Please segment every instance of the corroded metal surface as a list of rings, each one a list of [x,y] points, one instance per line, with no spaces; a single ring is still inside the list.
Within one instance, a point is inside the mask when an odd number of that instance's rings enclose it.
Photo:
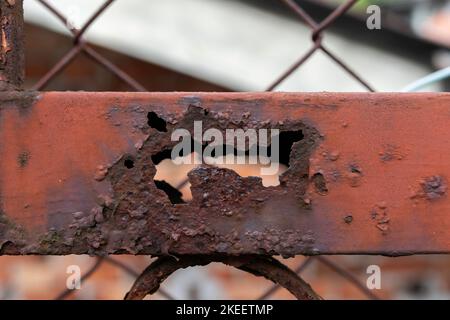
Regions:
[[[23,0],[4,0],[0,2],[0,90],[10,90],[20,88],[24,80],[24,71],[25,67],[24,62],[23,18]]]
[[[448,124],[450,117],[450,94],[252,94],[224,93],[220,94],[172,93],[2,93],[0,97],[0,254],[84,254],[101,255],[119,253],[163,255],[216,254],[234,255],[261,254],[291,256],[297,254],[373,254],[396,255],[419,253],[450,253],[450,228],[448,188],[450,173],[450,144]],[[290,169],[280,178],[281,186],[265,188],[259,178],[242,178],[232,171],[210,167],[199,168],[189,174],[193,199],[190,203],[173,205],[166,194],[155,186],[153,179],[156,172],[152,157],[172,148],[171,133],[176,127],[192,130],[194,120],[203,120],[204,129],[261,128],[277,128],[284,132],[302,132],[303,139],[293,144],[290,156]],[[147,122],[150,111],[165,120],[165,130],[151,128]]]

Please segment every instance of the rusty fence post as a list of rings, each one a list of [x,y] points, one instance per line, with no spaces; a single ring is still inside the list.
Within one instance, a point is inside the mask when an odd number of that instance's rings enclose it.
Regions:
[[[25,75],[24,54],[24,29],[23,6],[23,0],[0,0],[1,32],[0,68],[0,91],[15,90],[20,90],[23,84]]]

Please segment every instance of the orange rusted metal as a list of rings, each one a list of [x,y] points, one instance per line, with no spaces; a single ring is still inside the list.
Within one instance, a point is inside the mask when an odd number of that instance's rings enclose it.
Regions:
[[[280,254],[284,256],[326,254],[369,254],[400,255],[418,253],[450,253],[450,200],[448,196],[448,180],[450,176],[450,130],[450,94],[379,94],[197,93],[0,93],[0,254],[88,254],[99,255],[121,253],[165,255],[200,254]],[[173,205],[153,181],[156,170],[151,157],[174,146],[169,136],[176,127],[192,130],[194,120],[205,121],[205,129],[215,127],[223,131],[229,128],[276,128],[283,132],[301,131],[305,138],[292,146],[289,170],[280,177],[281,186],[265,188],[258,178],[242,178],[231,170],[205,167],[189,173],[193,198],[191,203]],[[148,126],[148,112],[153,112],[166,122],[167,133]],[[123,163],[131,160],[134,166],[127,168]]]

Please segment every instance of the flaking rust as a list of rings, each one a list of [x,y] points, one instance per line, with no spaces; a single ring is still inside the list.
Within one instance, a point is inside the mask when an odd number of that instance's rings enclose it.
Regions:
[[[182,117],[168,123],[168,130],[154,134],[159,138],[148,138],[134,156],[124,156],[108,171],[107,178],[111,181],[115,199],[121,201],[105,208],[106,223],[111,224],[120,229],[113,232],[113,241],[103,241],[107,250],[118,250],[113,246],[123,245],[117,249],[126,252],[135,249],[135,253],[178,254],[207,254],[216,253],[238,255],[249,251],[268,254],[275,253],[289,255],[292,250],[312,251],[314,242],[310,231],[298,232],[294,229],[281,230],[275,225],[266,225],[263,218],[270,214],[266,204],[271,202],[258,199],[274,199],[274,209],[277,202],[289,202],[298,209],[300,214],[308,211],[302,197],[308,183],[307,175],[308,167],[303,164],[315,146],[318,136],[314,129],[306,126],[299,121],[286,124],[278,128],[282,131],[300,130],[306,133],[307,138],[295,145],[293,151],[302,156],[300,159],[292,159],[291,169],[282,180],[281,187],[264,188],[261,179],[255,177],[243,178],[231,170],[203,166],[193,170],[189,174],[193,199],[189,204],[172,205],[167,196],[152,183],[157,169],[148,161],[160,151],[172,149],[175,143],[170,140],[170,132],[178,128],[185,128],[192,131],[193,121],[201,121],[210,127],[222,130],[245,127],[257,129],[271,126],[270,122],[259,123],[246,114],[233,119],[232,112],[221,112],[209,111],[197,100],[195,105],[189,104]],[[133,168],[124,167],[125,159],[132,157]],[[252,224],[250,230],[243,230],[242,226]],[[147,234],[146,230],[152,230],[152,234]]]
[[[24,57],[23,14],[23,0],[2,0],[0,3],[0,91],[19,89],[23,83],[24,79]]]
[[[447,240],[450,221],[444,213],[448,208],[446,176],[450,172],[444,151],[448,142],[444,139],[434,139],[435,148],[427,142],[434,134],[420,138],[413,135],[423,126],[430,107],[435,114],[448,112],[443,105],[450,103],[449,96],[408,95],[401,100],[392,95],[312,94],[126,94],[49,93],[41,95],[24,108],[24,99],[4,97],[0,115],[0,204],[0,254],[88,254],[101,256],[109,254],[182,255],[241,255],[254,254],[283,256],[346,253],[397,255],[449,251]],[[194,133],[194,121],[202,121],[205,130],[214,128],[224,133],[228,129],[277,129],[290,138],[287,160],[289,168],[280,178],[280,186],[264,187],[259,177],[242,177],[232,170],[202,165],[188,174],[193,198],[189,203],[176,203],[155,179],[157,163],[169,155],[176,142],[171,140],[171,132],[181,128]],[[409,153],[402,161],[380,161],[380,151],[393,144]],[[419,187],[425,201],[411,202],[411,184]],[[395,131],[388,123],[378,135],[373,134],[383,121],[398,120]],[[446,122],[434,124],[436,130],[447,130]],[[426,163],[421,162],[425,151],[431,154]],[[426,100],[428,109],[419,107]],[[427,236],[438,233],[440,238]]]

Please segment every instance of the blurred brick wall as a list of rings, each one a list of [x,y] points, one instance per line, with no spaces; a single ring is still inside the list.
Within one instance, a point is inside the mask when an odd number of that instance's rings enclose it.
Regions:
[[[382,289],[373,291],[381,298],[390,299],[450,299],[450,259],[444,256],[416,256],[397,258],[369,257],[336,257],[330,258],[351,272],[365,284],[367,278],[366,269],[369,264],[378,264],[382,271]],[[70,256],[66,257],[0,257],[0,299],[53,299],[65,288],[68,275],[66,271],[69,265],[79,265],[84,274],[96,260],[85,256]],[[256,299],[272,285],[269,281],[245,273],[241,271],[218,264],[213,264],[207,267],[192,268],[179,271],[172,275],[162,287],[176,299]],[[122,299],[133,283],[134,278],[121,270],[109,264],[105,263],[90,279],[82,283],[82,288],[73,292],[72,299]],[[366,298],[358,289],[324,265],[314,262],[303,274],[305,280],[309,282],[317,292],[327,299],[362,299]],[[138,271],[142,271],[151,260],[147,257],[122,256],[116,258]],[[279,291],[271,298],[276,299],[293,299],[285,289]],[[293,269],[305,258],[300,257],[284,261]],[[163,299],[161,295],[156,294],[152,299]]]

